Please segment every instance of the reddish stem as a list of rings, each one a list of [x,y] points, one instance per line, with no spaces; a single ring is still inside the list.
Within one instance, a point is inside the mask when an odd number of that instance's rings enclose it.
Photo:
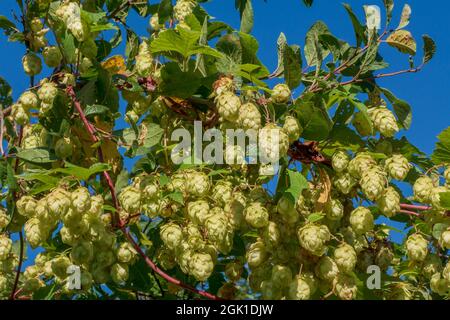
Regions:
[[[145,253],[126,228],[126,226],[120,222],[120,220],[116,218],[119,224],[117,224],[127,239],[133,246],[149,267],[164,279],[171,283],[200,295],[209,299],[216,300],[220,300],[220,298],[210,293],[203,291],[184,283],[177,279],[170,276],[160,269],[156,265]],[[99,139],[96,135],[97,131],[91,124],[86,117],[73,89],[70,85],[67,89],[67,92],[71,99],[84,125],[88,130],[92,141],[95,143],[99,141]],[[116,195],[114,184],[112,179],[107,171],[104,171],[103,174],[110,190],[114,205],[116,210],[115,215],[117,215],[120,208]],[[98,149],[99,160],[103,163],[103,154],[100,146]]]
[[[398,212],[405,214],[413,216],[419,217],[422,216],[418,213],[411,211],[405,210],[401,210]]]
[[[400,204],[401,209],[410,210],[414,210],[427,211],[431,209],[431,207],[427,206],[420,205],[402,204]]]

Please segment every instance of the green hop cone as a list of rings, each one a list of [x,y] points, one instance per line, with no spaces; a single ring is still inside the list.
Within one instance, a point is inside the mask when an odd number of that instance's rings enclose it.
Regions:
[[[448,261],[442,272],[443,278],[444,278],[448,281],[450,282],[450,261]]]
[[[213,87],[215,96],[219,96],[224,93],[227,92],[235,92],[235,85],[232,77],[226,76],[220,76],[218,80],[217,80],[213,83]]]
[[[334,292],[340,299],[345,300],[351,300],[355,299],[358,291],[356,280],[354,276],[343,273],[339,273],[333,282]]]
[[[136,63],[135,67],[138,74],[143,77],[147,77],[151,75],[154,68],[153,57],[150,50],[149,45],[147,41],[143,41],[139,46],[138,54],[135,58]]]
[[[36,248],[40,246],[46,239],[48,235],[48,230],[43,225],[38,218],[31,218],[26,222],[24,227],[25,235],[32,248]]]
[[[64,137],[59,139],[58,139],[55,144],[55,153],[58,158],[62,159],[66,159],[72,156],[73,150],[73,143],[69,137]]]
[[[430,200],[432,204],[435,209],[440,210],[444,209],[441,204],[441,194],[450,192],[450,191],[447,187],[441,186],[437,187],[435,187],[431,189],[430,196]]]
[[[412,167],[407,158],[406,158],[402,155],[393,155],[392,157],[387,159],[385,163],[385,168],[389,175],[393,178],[397,180],[402,181],[405,179],[409,172],[411,168]]]
[[[335,199],[331,199],[331,200],[328,204],[326,210],[326,214],[327,218],[333,221],[338,221],[342,219],[344,215],[344,208],[342,204],[339,200]]]
[[[87,188],[81,187],[71,193],[71,208],[73,209],[75,213],[84,213],[90,209],[91,201],[91,195],[88,190]]]
[[[344,172],[347,168],[349,164],[350,160],[349,155],[344,151],[338,151],[333,154],[332,159],[332,166],[335,171],[339,173],[340,173]]]
[[[24,109],[28,111],[28,110],[33,109],[37,109],[39,105],[39,101],[38,97],[34,92],[30,91],[26,91],[19,97],[18,102]]]
[[[377,108],[373,108],[369,109],[369,114],[373,122],[374,128],[378,131],[384,136],[389,138],[394,136],[399,131],[399,127],[396,119],[393,113],[388,109],[384,107]]]
[[[392,251],[389,247],[383,246],[378,251],[375,257],[375,264],[379,266],[382,271],[386,271],[392,264],[394,257],[395,257],[393,252]]]
[[[71,254],[71,260],[72,260],[74,264],[79,265],[90,262],[93,258],[93,244],[89,241],[83,240],[81,240],[76,242],[72,249]]]
[[[129,270],[128,265],[124,264],[116,263],[111,267],[111,270],[110,275],[112,280],[117,284],[122,284],[126,282],[128,280],[129,276]]]
[[[280,104],[285,104],[289,102],[291,98],[291,91],[289,87],[285,84],[277,84],[273,89],[273,91],[271,97],[273,102]]]
[[[392,217],[397,213],[400,211],[400,196],[398,192],[392,187],[389,187],[384,190],[382,194],[377,201],[377,204],[380,211],[387,217]]]
[[[269,213],[267,209],[259,202],[252,202],[245,208],[244,212],[244,216],[246,221],[251,227],[256,228],[262,228],[266,227],[269,223]]]
[[[10,221],[10,218],[7,214],[6,210],[4,209],[0,206],[0,230],[6,228],[8,225]]]
[[[149,20],[149,25],[151,29],[155,31],[159,31],[163,26],[164,25],[161,25],[159,21],[159,17],[157,13],[154,13]]]
[[[44,26],[42,21],[38,18],[36,17],[32,19],[31,18],[30,24],[30,28],[33,33],[37,33],[42,30]]]
[[[67,270],[72,264],[72,263],[68,257],[64,256],[60,256],[51,260],[51,267],[52,273],[61,279],[65,279],[67,278],[69,274],[68,274]]]
[[[347,244],[341,244],[334,252],[334,260],[339,269],[340,270],[345,273],[348,273],[354,270],[355,267],[357,262],[357,255],[353,247]]]
[[[348,171],[353,177],[357,178],[361,178],[362,174],[368,171],[369,169],[377,164],[375,160],[368,154],[364,153],[360,153],[356,155],[356,157],[351,160],[348,165]]]
[[[123,242],[125,243],[121,243],[116,253],[117,259],[120,263],[130,264],[131,263],[137,258],[137,252],[131,244],[127,242]]]
[[[276,222],[271,221],[270,220],[268,226],[265,227],[262,232],[262,237],[265,244],[268,248],[273,249],[277,247],[280,244],[281,240],[281,235],[280,230]]]
[[[378,199],[382,194],[385,188],[386,182],[387,182],[386,177],[383,171],[379,167],[374,166],[361,174],[360,185],[362,190],[365,195],[369,200],[374,201]]]
[[[320,279],[331,282],[335,279],[339,272],[339,269],[335,261],[331,258],[327,256],[323,256],[319,261],[316,266],[315,269],[315,273]]]
[[[223,180],[219,180],[221,181],[216,182],[212,190],[212,198],[217,204],[222,206],[229,202],[232,198],[233,186],[231,182]]]
[[[443,231],[440,236],[439,239],[439,245],[444,249],[450,249],[450,227],[446,229],[448,230]]]
[[[214,267],[214,263],[212,258],[210,254],[206,253],[195,253],[192,257],[190,264],[190,273],[199,281],[203,282],[207,280],[211,275],[213,271]]]
[[[8,237],[4,235],[0,235],[0,261],[6,261],[9,256],[11,252],[12,248],[12,240],[8,238]]]
[[[23,126],[28,124],[30,121],[30,115],[28,111],[20,104],[15,104],[12,106],[12,110],[11,114],[13,118],[14,121],[18,124]]]
[[[284,123],[283,128],[283,129],[288,136],[290,144],[291,143],[295,141],[296,141],[300,138],[303,131],[303,129],[297,119],[291,116],[287,116]]]
[[[351,227],[357,235],[362,235],[368,232],[373,230],[374,226],[374,218],[370,210],[364,207],[359,207],[357,208],[351,212],[350,217],[350,221]]]
[[[9,286],[9,281],[8,279],[5,275],[1,274],[0,275],[0,294],[6,291],[8,291],[7,290]]]
[[[431,290],[441,296],[446,296],[450,290],[450,282],[446,279],[442,277],[440,273],[435,273],[431,278],[430,282],[430,286]]]
[[[225,239],[228,232],[230,228],[223,209],[215,207],[211,210],[212,215],[206,219],[205,224],[205,228],[208,235],[208,239],[215,243],[220,243],[224,239]]]
[[[422,271],[424,275],[427,279],[431,279],[433,275],[437,273],[441,273],[443,267],[441,259],[437,254],[430,254],[432,253],[428,254],[422,266]]]
[[[249,129],[257,130],[261,128],[261,114],[256,105],[252,103],[246,103],[241,106],[239,110],[238,123],[241,128],[245,130],[251,130]]]
[[[51,215],[57,216],[57,217],[65,215],[69,209],[71,204],[71,194],[65,190],[61,188],[57,188],[48,195],[47,200],[47,207]]]
[[[286,133],[279,127],[275,124],[269,123],[264,128],[259,131],[259,139],[258,143],[261,156],[270,162],[275,162],[286,155],[288,151],[289,147],[289,139]]]
[[[58,93],[58,89],[56,85],[52,82],[44,82],[38,90],[37,93],[39,98],[43,103],[52,104]]]
[[[195,171],[191,173],[188,173],[187,178],[187,190],[188,194],[194,197],[198,197],[200,198],[206,196],[209,192],[211,185],[210,186],[210,181],[208,175],[202,172],[197,172]]]
[[[164,225],[163,225],[160,230],[160,235],[161,239],[164,243],[169,249],[174,250],[179,246],[183,239],[183,233],[181,227],[179,226],[174,223],[168,223]]]
[[[444,177],[446,181],[447,184],[450,185],[450,167],[447,167],[445,171],[444,172]]]
[[[177,1],[174,7],[173,6],[173,11],[175,19],[181,22],[183,22],[186,18],[188,15],[192,14],[193,10],[196,6],[196,2],[191,0],[177,0]]]
[[[253,243],[252,243],[247,250],[246,255],[246,259],[248,264],[251,269],[256,268],[264,263],[268,257],[268,253],[266,247],[262,241],[258,241]]]
[[[327,249],[326,244],[330,239],[330,233],[328,229],[325,225],[318,225],[308,224],[303,227],[299,229],[297,233],[300,244],[302,247],[314,255],[321,256],[325,253]]]
[[[35,76],[39,74],[41,72],[42,68],[42,63],[40,58],[35,54],[30,52],[23,56],[22,62],[23,68],[26,74],[30,76]]]
[[[59,48],[55,46],[48,46],[50,47],[45,47],[43,50],[43,55],[44,61],[46,65],[52,68],[56,68],[60,65],[62,60],[62,56],[61,52]]]
[[[334,180],[333,178],[333,183],[336,188],[343,194],[345,195],[349,194],[356,185],[357,181],[351,174],[347,173],[343,173],[335,176]]]
[[[239,116],[239,111],[241,107],[241,102],[238,96],[231,92],[225,92],[216,98],[216,103],[219,115],[225,120],[233,122],[237,121]]]
[[[428,252],[428,242],[422,235],[418,234],[414,234],[410,236],[406,239],[405,245],[407,254],[410,260],[415,261],[421,262],[425,260],[427,256]]]
[[[126,186],[120,193],[118,197],[118,199],[123,209],[127,212],[132,213],[136,213],[140,210],[141,204],[141,191],[138,189],[132,186]]]
[[[290,286],[289,287],[289,299],[292,300],[308,300],[310,299],[312,294],[311,292],[311,288],[308,282],[303,279],[299,276],[296,276],[291,282]]]
[[[413,186],[414,196],[417,201],[427,203],[430,201],[431,193],[434,187],[433,181],[430,177],[426,176],[420,176],[416,181]]]
[[[284,196],[279,199],[277,205],[277,211],[283,219],[284,220],[289,223],[295,223],[298,221],[299,217],[296,207],[296,204],[292,202],[292,200],[288,197]],[[299,199],[299,201],[301,197],[300,195]]]
[[[271,280],[274,285],[279,288],[285,288],[289,286],[292,280],[292,272],[290,268],[286,266],[282,265],[274,265],[272,269],[272,273]]]
[[[200,200],[193,202],[189,202],[187,206],[188,215],[191,221],[199,225],[203,225],[207,219],[207,218],[211,216],[210,209],[208,202],[204,200]]]

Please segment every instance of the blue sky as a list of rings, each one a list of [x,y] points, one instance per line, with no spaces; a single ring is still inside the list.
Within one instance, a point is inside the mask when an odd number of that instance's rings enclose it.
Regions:
[[[450,125],[450,95],[448,90],[450,83],[450,24],[448,20],[449,1],[433,1],[413,0],[409,2],[413,11],[411,24],[407,29],[413,32],[421,47],[421,34],[428,34],[437,42],[438,50],[435,59],[420,73],[384,79],[379,82],[383,87],[387,87],[400,98],[410,102],[414,114],[412,128],[405,134],[411,142],[427,153],[431,153],[437,140],[436,136]],[[285,33],[290,44],[298,44],[303,46],[305,35],[310,26],[318,20],[324,21],[335,35],[353,44],[354,35],[351,23],[340,1],[328,0],[316,0],[313,8],[307,8],[302,5],[300,0],[270,0],[266,3],[262,0],[253,0],[256,18],[253,34],[260,42],[259,57],[273,71],[277,65],[276,41],[281,31]],[[28,85],[28,79],[22,70],[21,59],[24,53],[24,47],[18,43],[9,43],[2,33],[0,37],[0,76],[4,77],[13,86],[15,99]],[[235,9],[233,0],[213,0],[205,6],[208,12],[218,20],[223,20],[235,27],[239,28],[239,15]],[[381,53],[391,65],[389,72],[408,68],[408,57],[387,46],[383,46]],[[132,14],[128,22],[140,36],[148,36],[147,29],[148,20]],[[363,4],[375,4],[382,7],[382,0],[363,1],[359,0],[348,0],[360,18],[364,16]],[[0,4],[0,14],[12,18],[11,11],[18,11],[14,0],[2,0]],[[393,24],[396,25],[405,1],[396,1]],[[123,45],[118,53],[124,54]],[[125,125],[122,121],[118,126]]]

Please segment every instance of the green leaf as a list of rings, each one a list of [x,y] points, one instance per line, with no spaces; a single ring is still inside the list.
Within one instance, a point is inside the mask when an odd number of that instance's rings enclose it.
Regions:
[[[410,6],[407,4],[405,4],[403,8],[400,21],[398,26],[396,30],[399,30],[404,28],[409,24],[412,11]]]
[[[442,233],[443,232],[447,230],[450,226],[450,224],[448,223],[438,223],[433,226],[433,229],[432,233],[434,238],[438,240],[439,240]]]
[[[160,124],[143,122],[140,127],[141,134],[142,134],[144,135],[143,146],[147,148],[150,148],[157,145],[160,142],[163,135],[164,131],[160,126]],[[143,134],[143,130],[144,132],[145,130],[145,134]]]
[[[85,115],[87,116],[103,114],[111,112],[109,111],[111,110],[107,107],[103,105],[93,104],[95,105],[90,105],[86,107],[85,111]]]
[[[182,71],[177,63],[172,62],[166,64],[161,70],[161,77],[163,81],[160,88],[163,93],[168,96],[173,96],[181,98],[187,98],[193,95],[201,85],[201,73],[197,72],[186,72]]]
[[[42,164],[55,162],[57,159],[53,153],[48,149],[44,148],[35,148],[33,149],[26,149],[22,150],[17,153],[17,157],[25,161],[38,164]]]
[[[8,35],[17,30],[17,29],[14,23],[9,20],[9,19],[2,15],[0,15],[0,28],[4,30],[6,35]]]
[[[13,192],[17,190],[18,188],[18,186],[14,171],[14,170],[11,165],[7,161],[6,170],[7,175],[6,178],[6,183],[8,187],[9,191]]]
[[[441,133],[438,137],[439,141],[437,142],[436,147],[432,155],[432,160],[437,164],[446,163],[450,163],[450,127],[449,127]]]
[[[427,35],[423,35],[424,46],[423,49],[424,53],[423,62],[425,64],[432,60],[436,52],[436,45],[433,39]]]
[[[276,70],[273,72],[271,76],[274,77],[281,75],[284,71],[285,46],[286,47],[287,45],[287,39],[284,33],[280,33],[280,34],[277,41],[277,50],[278,62]]]
[[[305,44],[305,48],[304,48],[306,60],[309,66],[320,66],[323,60],[327,57],[330,52],[323,44],[319,43],[319,36],[325,34],[330,34],[327,25],[321,21],[318,21],[310,28],[306,36]]]
[[[291,170],[287,170],[287,173],[289,181],[289,187],[285,190],[285,194],[287,194],[293,198],[291,199],[295,202],[299,197],[302,191],[308,187],[308,182],[306,178],[299,172]]]
[[[440,193],[440,202],[441,206],[445,209],[450,210],[450,192],[442,192],[444,193]]]
[[[351,20],[354,30],[358,48],[366,39],[365,31],[365,27],[361,24],[357,17],[354,13],[350,5],[348,4],[343,4]]]
[[[303,0],[303,2],[307,7],[311,7],[313,3],[313,0]]]
[[[290,46],[285,46],[283,63],[284,69],[284,75],[286,84],[288,85],[290,89],[294,89],[301,84],[302,76],[302,64],[301,51],[300,47],[296,45]]]
[[[172,200],[180,204],[184,204],[184,201],[182,192],[177,191],[169,194],[168,193],[168,197]]]
[[[352,105],[360,111],[360,116],[357,120],[364,122],[360,124],[365,128],[369,128],[367,129],[371,132],[373,132],[373,128],[372,121],[368,113],[368,109],[366,105],[356,99],[349,98],[348,100],[351,105]]]
[[[323,106],[317,106],[313,101],[304,102],[300,100],[297,100],[295,105],[299,121],[302,126],[304,130],[302,136],[305,139],[314,141],[323,140],[327,138],[332,127],[332,123],[326,110]]]
[[[244,33],[249,33],[252,31],[254,23],[254,13],[252,4],[251,0],[244,0],[243,3],[243,7],[241,11],[241,22],[240,31]]]
[[[126,33],[127,35],[125,53],[128,60],[128,64],[132,63],[131,62],[135,57],[138,53],[139,47],[139,38],[137,34],[133,31],[130,29],[126,29]]]
[[[62,45],[64,56],[67,60],[68,62],[72,62],[75,61],[76,57],[76,51],[75,42],[74,38],[72,34],[66,30],[66,32],[62,40]]]
[[[158,18],[160,22],[160,23],[164,23],[172,14],[173,10],[172,1],[170,0],[161,0],[161,1],[158,8]]]
[[[190,30],[183,28],[178,28],[179,34],[174,30],[166,30],[159,35],[156,39],[152,41],[151,46],[151,51],[154,53],[175,52],[181,54],[184,58],[188,58],[192,55],[200,53],[209,55],[220,58],[223,55],[215,49],[205,46],[201,46],[197,44],[199,39],[200,39],[201,33],[200,31],[196,31]]]
[[[307,218],[307,220],[311,223],[313,223],[321,220],[324,219],[325,215],[322,213],[314,213],[310,214]]]
[[[392,19],[392,14],[394,7],[394,1],[392,0],[383,0],[385,9],[386,11],[386,25],[390,25],[389,24]]]
[[[5,78],[0,77],[0,105],[2,106],[6,106],[11,105],[13,101],[12,96],[12,89],[8,82],[4,79]]]
[[[88,180],[91,176],[105,171],[109,171],[111,168],[109,164],[101,163],[97,163],[93,164],[90,168],[85,168],[74,165],[70,163],[66,162],[66,167],[64,168],[59,168],[52,170],[55,172],[62,173],[66,175],[73,176],[81,180]]]

